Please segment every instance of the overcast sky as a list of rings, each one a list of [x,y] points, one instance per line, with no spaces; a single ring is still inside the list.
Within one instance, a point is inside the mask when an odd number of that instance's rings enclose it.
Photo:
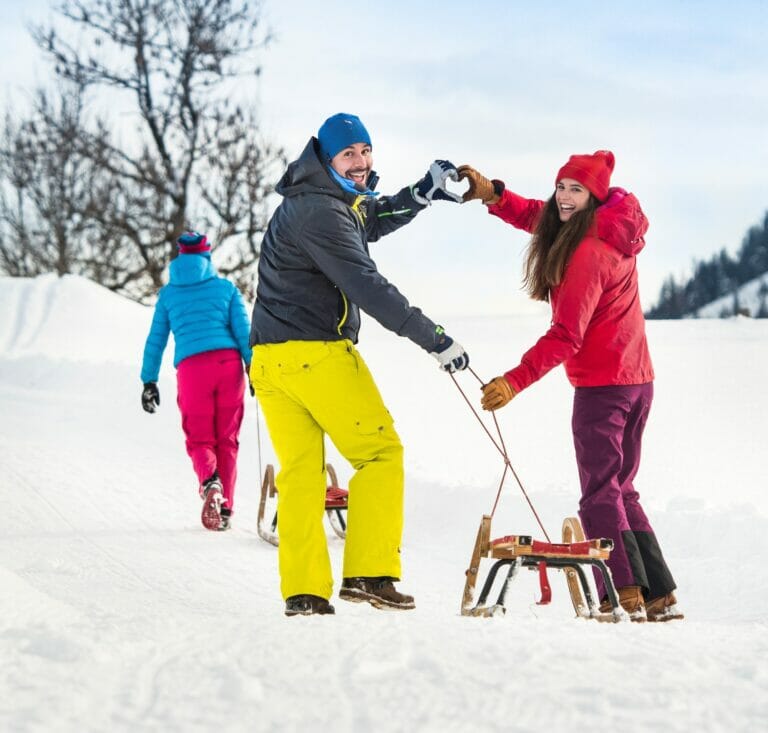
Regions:
[[[597,2],[562,3],[434,1],[347,2],[340,0],[265,0],[263,16],[276,38],[261,57],[262,75],[258,85],[242,85],[242,94],[259,105],[265,134],[294,157],[327,116],[340,111],[359,114],[371,133],[381,192],[389,194],[420,177],[435,157],[472,165],[490,177],[502,178],[510,189],[530,197],[547,198],[553,191],[555,173],[570,154],[610,148],[617,158],[612,182],[637,194],[651,222],[646,249],[638,258],[644,307],[655,302],[664,277],[689,275],[693,259],[706,259],[724,247],[735,252],[748,228],[762,221],[768,206],[768,5],[767,1]],[[528,237],[486,214],[485,207],[475,202],[462,206],[435,204],[412,224],[371,247],[380,269],[435,320],[445,320],[448,314],[510,313],[526,305],[519,288],[521,260]],[[27,37],[26,22],[52,19],[49,2],[0,0],[0,41],[6,50],[0,73],[0,104],[10,105],[50,74]]]

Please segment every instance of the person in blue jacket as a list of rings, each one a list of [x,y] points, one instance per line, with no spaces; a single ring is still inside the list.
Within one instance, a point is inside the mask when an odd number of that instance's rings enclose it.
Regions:
[[[175,342],[174,366],[177,370],[178,405],[180,409],[187,450],[199,481],[199,493],[204,502],[201,518],[204,528],[211,530],[228,530],[234,507],[234,497],[237,469],[238,439],[244,408],[245,369],[249,368],[251,357],[249,342],[250,323],[241,294],[234,284],[218,275],[210,259],[211,246],[204,234],[188,231],[177,240],[179,255],[169,266],[170,282],[160,289],[144,351],[141,378],[143,385],[141,404],[146,413],[154,413],[161,402],[157,382],[164,351],[171,331]]]

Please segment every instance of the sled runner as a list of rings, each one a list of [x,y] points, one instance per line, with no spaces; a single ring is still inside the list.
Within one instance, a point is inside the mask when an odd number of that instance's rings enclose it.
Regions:
[[[527,535],[508,535],[491,540],[491,516],[485,514],[481,521],[466,578],[460,613],[465,616],[492,616],[505,613],[504,600],[510,583],[522,567],[538,570],[542,596],[539,605],[548,604],[551,600],[551,590],[547,574],[547,568],[564,569],[574,608],[578,617],[607,621],[625,620],[626,615],[619,603],[617,594],[605,561],[609,558],[614,543],[609,539],[585,539],[579,520],[574,517],[565,519],[563,526],[563,544],[538,541]],[[601,573],[612,608],[611,613],[600,613],[598,603],[591,592],[585,567],[595,567]],[[495,560],[482,587],[478,600],[474,604],[474,593],[482,558],[490,558]],[[496,603],[486,605],[499,571],[505,566],[509,568],[504,579]]]
[[[331,464],[325,464],[329,482],[326,491],[325,510],[334,533],[342,539],[346,536],[346,515],[348,500],[348,491],[339,487],[336,473]],[[265,522],[265,516],[268,498],[274,498],[277,494],[277,488],[275,482],[275,473],[273,465],[267,464],[262,483],[257,523],[257,530],[260,537],[274,546],[279,546],[279,540],[277,530],[277,514],[276,510],[269,528]]]

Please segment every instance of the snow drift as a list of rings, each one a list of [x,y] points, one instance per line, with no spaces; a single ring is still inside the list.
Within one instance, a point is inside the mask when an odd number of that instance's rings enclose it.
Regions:
[[[254,400],[249,400],[242,434],[238,503],[231,533],[208,533],[199,524],[199,499],[180,430],[169,350],[160,382],[161,410],[151,417],[140,410],[139,360],[152,312],[77,277],[28,279],[0,278],[0,459],[3,468],[0,548],[0,729],[18,731],[275,731],[304,729],[394,731],[649,730],[753,730],[768,719],[767,627],[768,573],[760,551],[768,529],[764,449],[768,435],[768,391],[765,387],[768,320],[649,322],[649,339],[657,373],[656,401],[646,433],[643,463],[637,483],[679,586],[685,622],[651,625],[602,625],[573,618],[563,577],[552,573],[554,601],[538,607],[536,574],[522,574],[508,593],[509,611],[504,618],[472,619],[458,616],[465,567],[481,515],[490,511],[501,473],[500,459],[449,379],[421,350],[366,320],[360,343],[406,445],[407,489],[402,588],[417,597],[414,613],[383,612],[336,600],[336,617],[285,619],[279,594],[275,549],[258,538],[255,528],[260,473],[274,458]],[[563,518],[576,512],[578,489],[569,428],[571,389],[557,369],[499,413],[512,461],[554,539]],[[474,368],[485,379],[506,370],[546,327],[545,317],[523,314],[518,317],[457,319],[443,324],[469,350]],[[494,521],[494,533],[540,533],[516,486],[507,482]],[[329,445],[329,457],[345,484],[351,470]],[[333,565],[339,571],[343,544],[328,530]],[[458,380],[474,399],[480,392],[471,375]]]

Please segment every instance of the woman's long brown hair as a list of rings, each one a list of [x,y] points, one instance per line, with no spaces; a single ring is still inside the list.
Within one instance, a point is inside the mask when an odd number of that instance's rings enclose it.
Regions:
[[[592,224],[598,203],[594,196],[590,195],[586,208],[573,214],[569,220],[563,223],[560,219],[554,194],[546,203],[528,247],[524,268],[523,286],[533,299],[549,302],[551,288],[561,282],[566,267],[571,256],[578,245],[583,239]]]

